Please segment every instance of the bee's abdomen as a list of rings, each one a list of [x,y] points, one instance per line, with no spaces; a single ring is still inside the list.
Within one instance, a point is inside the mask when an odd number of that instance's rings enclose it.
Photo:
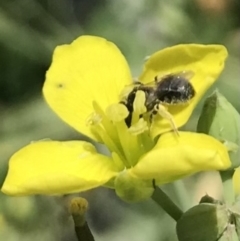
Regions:
[[[195,94],[195,91],[192,86],[190,82],[189,82],[183,78],[178,78],[173,76],[169,76],[169,77],[160,82],[157,89],[157,94],[159,101],[160,101],[167,104],[183,104],[193,98]]]

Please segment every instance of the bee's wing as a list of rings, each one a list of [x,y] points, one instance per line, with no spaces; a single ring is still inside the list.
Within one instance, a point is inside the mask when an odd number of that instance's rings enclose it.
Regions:
[[[190,70],[186,70],[188,71],[182,71],[174,75],[176,75],[182,77],[183,77],[187,80],[188,80],[192,79],[195,74],[194,71]]]
[[[152,82],[144,83],[140,82],[138,78],[133,78],[133,83],[129,85],[125,86],[123,93],[125,93],[120,95],[122,96],[127,96],[127,93],[130,93],[133,88],[138,85],[142,85],[150,87],[156,87],[156,83],[158,83],[170,76],[182,77],[186,79],[186,80],[190,80],[194,75],[194,72],[190,70],[184,70],[184,71],[168,73],[164,74],[160,76],[155,76],[154,80],[150,81]]]
[[[128,89],[133,88],[134,88],[134,87],[143,85],[146,86],[152,86],[152,87],[154,86],[156,82],[155,80],[147,83],[142,83],[138,78],[134,78],[132,83],[128,85],[125,86],[125,88],[130,88]]]
[[[155,77],[157,80],[157,82],[160,82],[165,79],[169,77],[170,76],[181,77],[187,80],[189,80],[196,74],[193,71],[189,70],[185,70],[183,71],[177,72],[167,73],[163,75]]]
[[[150,87],[154,87],[156,85],[157,79],[157,75],[151,82],[143,83],[137,78],[133,79],[134,83],[133,81],[133,86],[140,85],[142,85]]]
[[[119,96],[119,98],[123,100],[127,98],[128,96],[133,90],[136,86],[141,86],[156,87],[156,81],[153,81],[145,84],[145,83],[140,82],[138,78],[133,78],[133,80],[132,84],[126,85],[122,91]]]

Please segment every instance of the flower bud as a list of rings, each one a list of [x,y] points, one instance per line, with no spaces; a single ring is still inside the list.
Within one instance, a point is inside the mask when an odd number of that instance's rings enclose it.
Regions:
[[[226,146],[229,151],[229,155],[232,163],[232,168],[238,167],[240,164],[240,152],[239,148],[240,142],[240,116],[237,111],[225,97],[216,90],[212,95],[207,98],[203,107],[201,115],[198,122],[197,131],[203,133],[209,134],[222,142]]]
[[[137,178],[133,176],[126,171],[123,171],[116,177],[115,182],[115,190],[117,195],[122,199],[127,202],[135,202],[145,200],[151,197],[154,191],[154,187],[153,186],[152,181],[148,181]]]
[[[201,198],[199,203],[201,204],[202,203],[219,204],[222,204],[221,201],[220,201],[216,199],[215,199],[207,194],[205,195]]]
[[[221,205],[208,203],[202,203],[190,209],[185,213],[182,216],[177,223],[177,235],[179,241],[212,241],[219,240],[225,231],[229,221],[229,214],[228,210],[225,205]]]

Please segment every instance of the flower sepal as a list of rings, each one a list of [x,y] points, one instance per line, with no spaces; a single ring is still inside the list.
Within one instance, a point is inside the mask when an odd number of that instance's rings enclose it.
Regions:
[[[151,197],[154,191],[152,180],[144,180],[135,177],[125,170],[126,171],[121,172],[115,179],[115,190],[117,195],[123,200],[127,202],[136,202],[145,200]]]

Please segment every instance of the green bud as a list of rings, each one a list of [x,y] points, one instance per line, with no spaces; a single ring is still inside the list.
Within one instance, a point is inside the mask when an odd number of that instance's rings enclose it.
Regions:
[[[182,216],[177,223],[177,235],[179,241],[216,241],[220,239],[222,235],[225,231],[228,225],[229,217],[229,213],[227,209],[224,205],[205,203],[200,204],[190,209],[185,213]]]
[[[201,133],[209,134],[222,142],[226,147],[229,151],[229,155],[232,163],[232,168],[236,168],[236,167],[240,166],[240,149],[238,148],[240,145],[240,116],[238,112],[224,96],[217,91],[214,91],[212,95],[207,98],[204,104],[201,115],[198,122],[197,131]]]
[[[140,201],[145,200],[151,197],[154,191],[154,187],[153,186],[152,181],[148,181],[144,180],[134,177],[127,172],[128,171],[123,171],[116,177],[115,182],[115,190],[117,195],[122,199],[127,202],[136,202]]]
[[[222,204],[221,201],[215,199],[207,194],[205,195],[201,198],[201,199],[199,203],[205,203],[218,204]]]

